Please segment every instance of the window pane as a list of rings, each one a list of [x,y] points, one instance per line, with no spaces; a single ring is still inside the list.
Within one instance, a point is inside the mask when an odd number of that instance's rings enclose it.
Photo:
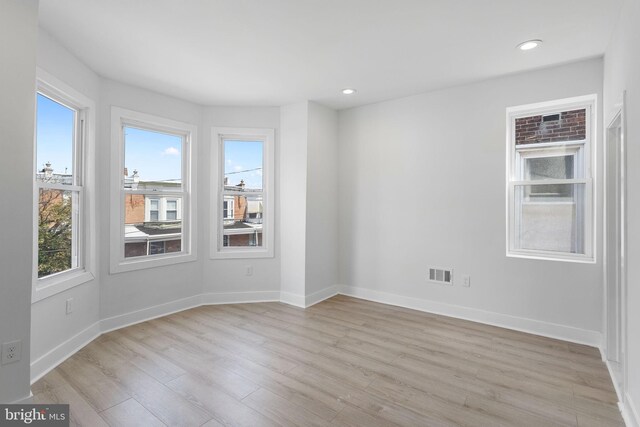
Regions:
[[[574,170],[575,156],[573,155],[562,155],[564,156],[536,157],[525,158],[524,163],[525,175],[525,179],[530,180],[561,179],[571,179],[575,178]]]
[[[157,191],[168,190],[180,190],[182,181],[182,154],[183,140],[182,136],[128,127],[124,127],[125,152],[124,185],[125,189],[141,190],[150,189]]]
[[[224,157],[225,171],[224,184],[226,190],[237,191],[262,191],[263,187],[263,141],[246,141],[224,140]]]
[[[234,198],[236,197],[228,195],[230,196],[224,196],[223,207],[223,218],[226,219],[234,219],[235,212],[234,211]]]
[[[182,248],[182,199],[174,197],[170,200],[158,199],[156,195],[130,194],[125,194],[124,198],[125,214],[125,224],[124,228],[125,248],[125,258],[175,252],[180,252]],[[145,212],[145,206],[154,207],[158,209]]]
[[[543,250],[561,252],[584,254],[584,246],[585,184],[561,184],[557,185],[524,185],[515,187],[515,237],[515,249]]]
[[[515,120],[515,137],[516,145],[556,142],[582,140],[586,140],[586,109],[582,109],[567,111],[556,113],[519,118]]]
[[[48,182],[62,184],[74,184],[73,180],[74,166],[73,158],[75,131],[76,111],[69,108],[38,93],[37,98],[36,139],[36,180],[42,182]]]
[[[39,213],[38,236],[38,278],[43,277],[77,267],[77,262],[73,256],[75,243],[74,242],[75,236],[73,224],[73,207],[78,198],[78,192],[42,189],[39,192],[39,199],[38,203]]]
[[[234,207],[233,217],[226,216],[223,221],[224,225],[223,240],[223,246],[240,247],[254,247],[263,245],[262,237],[263,223],[263,196],[259,194],[251,195],[225,195],[224,197],[227,202],[227,207],[231,201]],[[225,215],[229,215],[228,208]]]

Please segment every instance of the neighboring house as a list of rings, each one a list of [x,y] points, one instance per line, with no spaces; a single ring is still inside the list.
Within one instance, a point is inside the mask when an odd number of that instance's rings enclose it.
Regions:
[[[244,181],[241,181],[239,185],[228,185],[225,179],[225,191],[247,193],[241,195],[225,196],[223,203],[223,246],[228,247],[255,246],[262,246],[263,212],[263,203],[261,195],[252,195],[253,190],[245,187]]]
[[[132,257],[176,252],[180,252],[182,248],[182,202],[180,198],[163,195],[153,196],[138,194],[126,194],[125,199],[125,257]],[[124,185],[126,189],[137,190],[143,190],[151,188],[168,190],[179,187],[181,183],[169,181],[141,181],[137,170],[134,170],[132,176],[127,176],[129,172],[125,169]]]

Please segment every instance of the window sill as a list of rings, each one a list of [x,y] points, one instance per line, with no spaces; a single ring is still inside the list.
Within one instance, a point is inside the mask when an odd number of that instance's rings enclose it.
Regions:
[[[197,260],[196,254],[192,253],[190,254],[168,255],[158,255],[150,257],[131,258],[130,260],[121,261],[111,264],[110,273],[114,274],[138,270],[166,266],[188,262],[192,262]]]
[[[72,288],[88,282],[94,280],[95,278],[93,274],[84,270],[79,271],[72,271],[59,274],[55,276],[37,280],[32,293],[32,304],[60,293]]]
[[[556,254],[552,254],[544,252],[537,252],[533,251],[529,252],[518,252],[512,251],[505,255],[509,258],[517,258],[550,261],[568,262],[572,263],[591,264],[597,263],[595,257],[591,257],[584,255]]]
[[[219,251],[217,248],[212,248],[210,259],[214,260],[229,259],[246,259],[269,258],[274,258],[273,250],[265,249],[243,249]]]

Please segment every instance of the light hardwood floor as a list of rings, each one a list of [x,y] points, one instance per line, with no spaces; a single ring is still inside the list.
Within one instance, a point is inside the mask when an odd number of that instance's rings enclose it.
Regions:
[[[36,403],[71,403],[72,425],[97,426],[217,426],[330,425],[353,426],[445,426],[456,425],[479,426],[623,426],[608,372],[595,348],[479,324],[341,296],[337,296],[305,310],[278,303],[205,306],[135,325],[99,337],[32,386]]]

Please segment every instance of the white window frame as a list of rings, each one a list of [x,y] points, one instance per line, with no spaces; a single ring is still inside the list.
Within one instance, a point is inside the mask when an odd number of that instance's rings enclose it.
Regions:
[[[76,128],[74,151],[74,176],[79,180],[73,185],[44,184],[36,182],[35,175],[37,156],[37,141],[34,133],[33,171],[34,175],[33,208],[33,244],[32,303],[36,302],[95,279],[95,224],[92,220],[95,216],[94,184],[95,180],[94,168],[87,167],[95,163],[95,102],[45,71],[37,67],[37,91],[50,99],[76,111],[79,122]],[[74,219],[74,232],[77,237],[76,246],[73,250],[77,258],[76,267],[38,279],[39,190],[42,188],[56,189],[77,192],[79,201],[73,209]]]
[[[597,112],[597,94],[582,96],[507,108],[506,167],[506,256],[511,257],[585,263],[596,263],[596,196],[595,192],[596,160]],[[584,195],[584,210],[582,220],[584,224],[584,233],[583,237],[584,254],[542,250],[516,249],[515,244],[518,217],[515,192],[517,187],[523,185],[548,185],[550,184],[583,184],[585,188]],[[586,108],[586,140],[578,140],[548,143],[526,144],[516,147],[515,134],[515,121],[519,118],[540,115],[546,115],[583,108]],[[526,180],[523,176],[524,162],[527,158],[563,155],[575,155],[574,179],[548,180]]]
[[[196,214],[197,210],[195,185],[196,163],[192,158],[196,152],[197,126],[190,124],[113,106],[111,110],[111,171],[110,246],[110,274],[194,261],[197,259],[196,224]],[[124,130],[126,126],[183,136],[182,157],[182,190],[170,191],[156,190],[159,201],[159,219],[161,221],[166,204],[162,202],[168,197],[182,199],[182,240],[180,252],[125,258],[124,223],[125,210],[123,202],[125,194],[148,194],[155,190],[146,190],[124,191],[124,184]]]
[[[274,242],[275,220],[274,170],[275,134],[274,129],[264,128],[239,128],[217,127],[212,129],[211,164],[211,201],[210,205],[211,215],[210,240],[210,259],[270,258],[274,257]],[[228,247],[223,247],[223,226],[224,222],[223,213],[224,163],[224,140],[253,141],[263,141],[263,208],[266,218],[263,222],[262,237],[262,246]]]

